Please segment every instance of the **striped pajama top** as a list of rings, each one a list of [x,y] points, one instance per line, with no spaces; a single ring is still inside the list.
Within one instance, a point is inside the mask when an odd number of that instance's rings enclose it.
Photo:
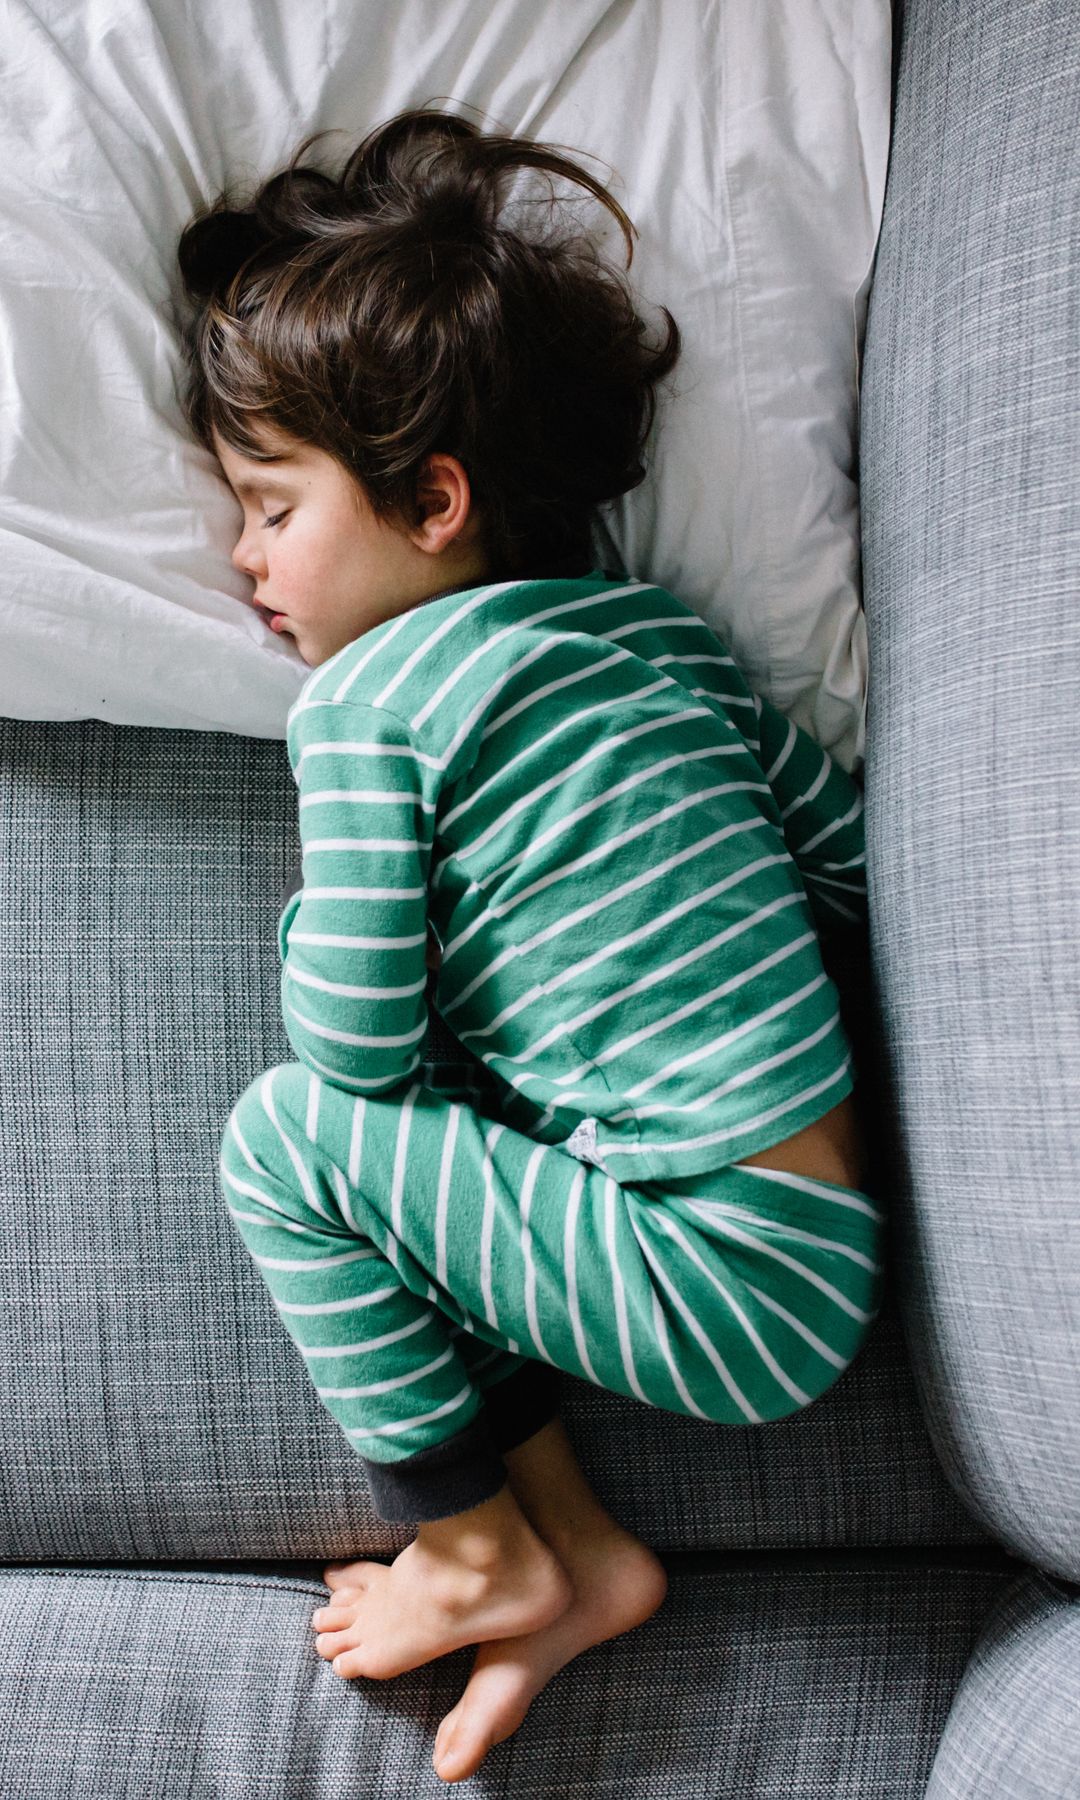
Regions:
[[[855,1078],[834,984],[822,966],[817,934],[866,918],[863,798],[857,783],[807,734],[747,687],[726,648],[692,610],[659,586],[595,572],[583,578],[511,581],[442,595],[372,629],[313,670],[287,717],[287,750],[298,791],[303,885],[287,902],[278,926],[284,1028],[298,1058],[317,1073],[357,1095],[391,1094],[421,1065],[428,1026],[426,944],[429,924],[443,951],[435,1003],[452,1030],[491,1072],[507,1122],[538,1141],[565,1146],[626,1183],[701,1173],[770,1147],[820,1118],[852,1090]]]

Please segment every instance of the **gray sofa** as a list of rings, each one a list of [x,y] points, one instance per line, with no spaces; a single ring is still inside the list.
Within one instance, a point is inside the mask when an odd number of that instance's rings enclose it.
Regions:
[[[620,1800],[1080,1796],[1080,991],[1075,891],[1080,878],[1077,431],[1080,346],[1075,128],[1080,16],[1073,0],[911,0],[897,20],[897,113],[863,368],[860,470],[871,685],[866,773],[872,930],[835,967],[856,1048],[877,1191],[894,1218],[889,1301],[864,1353],[826,1398],[789,1422],[747,1429],[703,1425],[562,1378],[566,1425],[603,1503],[665,1556],[672,1587],[648,1625],[588,1652],[553,1680],[514,1737],[491,1752],[462,1795]],[[420,1799],[447,1791],[430,1766],[434,1731],[468,1678],[470,1649],[388,1682],[342,1682],[314,1652],[310,1619],[326,1559],[393,1556],[413,1534],[375,1517],[355,1457],[318,1401],[219,1198],[217,1148],[232,1102],[260,1070],[291,1055],[281,1024],[274,939],[278,900],[299,844],[284,744],[232,735],[1,720],[0,1325],[4,1370],[0,1424],[0,1800]]]

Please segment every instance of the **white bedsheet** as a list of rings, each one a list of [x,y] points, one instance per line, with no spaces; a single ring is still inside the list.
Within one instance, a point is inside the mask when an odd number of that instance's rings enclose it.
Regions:
[[[308,673],[292,642],[275,637],[247,605],[253,586],[228,561],[241,515],[213,460],[191,442],[179,412],[176,239],[194,209],[229,180],[259,180],[283,164],[307,131],[339,127],[317,153],[335,168],[363,132],[406,105],[462,101],[485,110],[490,125],[551,139],[596,156],[641,231],[631,275],[645,304],[668,303],[683,330],[686,348],[656,430],[650,479],[610,510],[610,531],[631,572],[673,588],[724,636],[753,685],[806,727],[850,769],[862,763],[867,654],[858,591],[858,517],[854,473],[858,351],[883,198],[889,129],[889,0],[315,0],[12,0],[0,63],[0,338],[4,401],[0,421],[0,712],[25,719],[81,719],[284,737],[286,713]]]

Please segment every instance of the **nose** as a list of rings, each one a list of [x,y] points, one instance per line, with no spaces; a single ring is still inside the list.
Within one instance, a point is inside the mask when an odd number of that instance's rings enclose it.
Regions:
[[[250,535],[245,529],[241,534],[230,556],[234,566],[239,572],[250,575],[254,578],[256,572],[253,565],[252,545],[249,541]]]

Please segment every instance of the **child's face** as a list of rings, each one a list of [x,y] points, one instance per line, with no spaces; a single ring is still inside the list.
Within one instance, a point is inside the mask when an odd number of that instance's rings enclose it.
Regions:
[[[417,547],[406,527],[380,519],[341,465],[327,453],[294,440],[274,438],[275,461],[260,463],[231,449],[215,434],[214,445],[227,479],[244,510],[244,527],[232,554],[233,564],[256,581],[253,602],[277,631],[293,635],[303,660],[314,668],[374,626],[414,606],[447,584],[435,558]]]

